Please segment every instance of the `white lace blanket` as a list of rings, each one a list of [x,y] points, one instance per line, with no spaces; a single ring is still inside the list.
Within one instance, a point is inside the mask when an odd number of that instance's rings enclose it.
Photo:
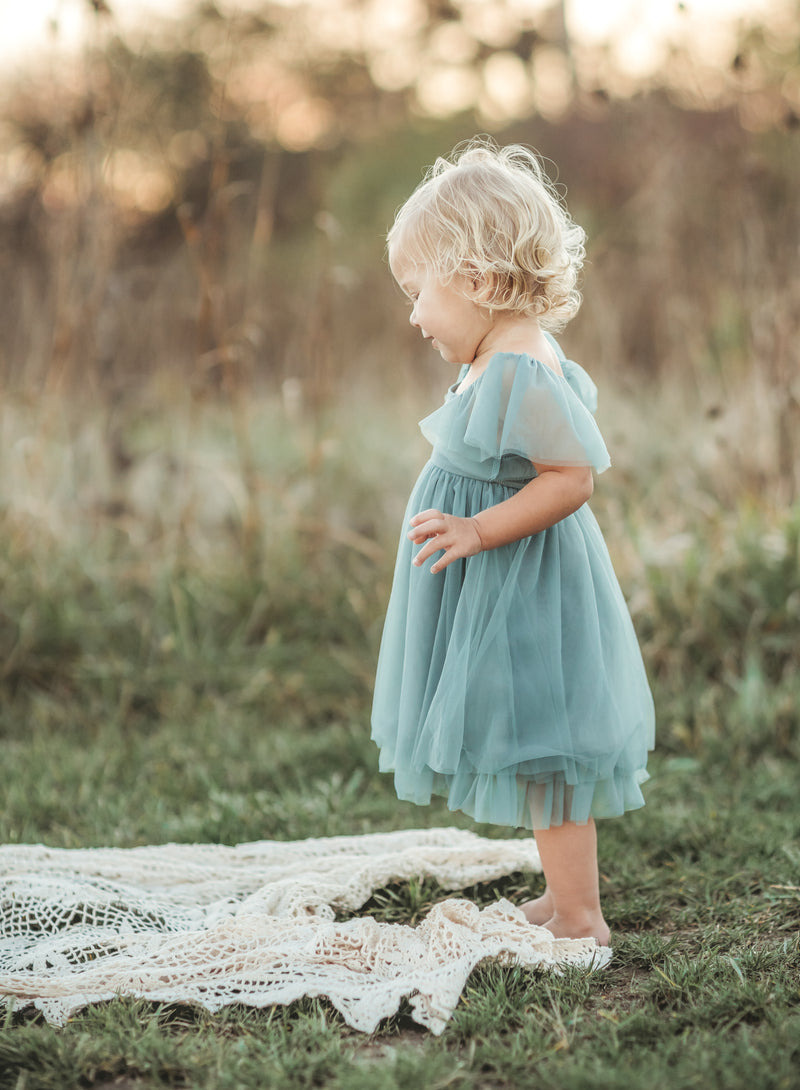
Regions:
[[[441,1033],[473,968],[485,958],[540,969],[556,969],[567,964],[600,967],[611,955],[591,940],[554,940],[547,930],[527,924],[521,912],[504,899],[482,910],[466,899],[448,899],[436,905],[418,927],[381,923],[368,916],[336,922],[334,913],[358,909],[376,888],[418,877],[432,877],[445,889],[456,889],[518,871],[542,870],[533,839],[489,840],[463,830],[433,829],[285,842],[259,842],[235,846],[169,844],[129,849],[56,850],[40,846],[0,846],[0,992],[6,1006],[35,1005],[49,1021],[62,1025],[78,1008],[121,995],[201,1005],[212,1012],[235,1002],[257,1007],[289,1003],[303,996],[326,996],[352,1027],[370,1033],[408,997],[416,1021]]]

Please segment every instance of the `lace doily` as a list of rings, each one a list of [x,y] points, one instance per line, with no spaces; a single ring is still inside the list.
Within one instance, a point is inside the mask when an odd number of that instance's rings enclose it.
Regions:
[[[415,877],[433,877],[444,889],[457,889],[519,871],[542,870],[533,839],[489,840],[459,829],[432,829],[280,842],[257,842],[235,846],[169,844],[129,849],[52,849],[40,846],[0,846],[0,1003],[17,1009],[34,1004],[50,1022],[60,1024],[85,1005],[123,995],[165,1002],[196,1003],[213,1012],[234,1002],[258,1007],[289,1003],[303,996],[326,996],[354,1029],[371,1032],[408,997],[414,1018],[437,1034],[443,1030],[475,965],[487,958],[532,968],[557,970],[564,965],[601,966],[611,955],[592,940],[555,940],[546,929],[529,925],[520,911],[504,899],[482,910],[466,899],[448,899],[436,905],[418,927],[378,922],[369,916],[336,922],[335,913],[360,908],[376,888]]]

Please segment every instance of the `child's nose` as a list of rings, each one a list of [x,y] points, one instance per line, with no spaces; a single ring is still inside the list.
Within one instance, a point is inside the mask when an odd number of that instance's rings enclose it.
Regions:
[[[419,322],[416,315],[416,306],[414,306],[411,311],[409,318],[410,323],[412,326],[419,327]]]

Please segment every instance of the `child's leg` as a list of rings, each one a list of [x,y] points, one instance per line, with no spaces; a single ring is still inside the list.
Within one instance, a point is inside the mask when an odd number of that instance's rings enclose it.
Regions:
[[[594,821],[590,820],[585,826],[566,821],[561,825],[535,831],[535,837],[547,884],[546,892],[542,897],[522,907],[531,922],[543,923],[556,937],[595,937],[601,945],[608,945],[610,933],[600,908],[596,829]],[[543,921],[541,917],[548,908],[552,910],[549,918]]]

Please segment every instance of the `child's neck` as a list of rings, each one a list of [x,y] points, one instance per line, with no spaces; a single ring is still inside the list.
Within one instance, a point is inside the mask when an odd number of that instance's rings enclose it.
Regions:
[[[557,354],[535,318],[499,312],[479,347],[475,357],[470,366],[470,378],[474,378],[483,371],[494,354],[505,352],[525,354],[533,357],[560,374],[561,368]]]

